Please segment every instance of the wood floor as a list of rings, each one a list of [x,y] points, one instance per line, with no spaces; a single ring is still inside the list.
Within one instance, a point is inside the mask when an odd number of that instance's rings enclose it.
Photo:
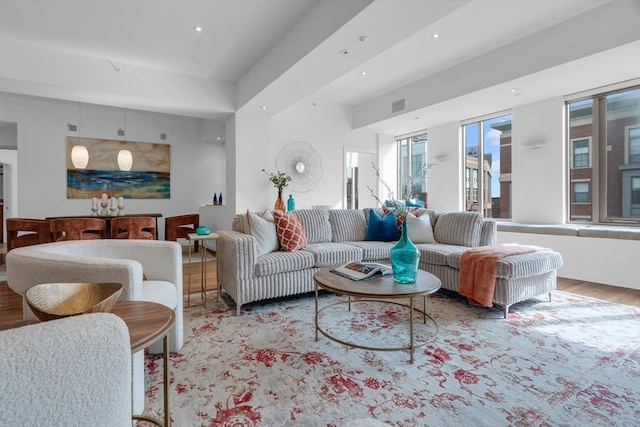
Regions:
[[[636,290],[625,288],[605,285],[578,280],[562,278],[558,278],[557,285],[558,290],[621,304],[640,307],[640,290]],[[0,322],[6,323],[22,319],[22,297],[10,290],[5,282],[0,282]],[[190,265],[183,264],[183,286],[186,297],[188,279],[191,278],[191,304],[199,303],[200,297],[197,293],[201,278],[199,262],[194,262]],[[207,261],[205,266],[208,290],[214,290],[216,282],[216,261]],[[4,261],[4,257],[0,255],[0,260]],[[4,248],[0,247],[0,251]]]

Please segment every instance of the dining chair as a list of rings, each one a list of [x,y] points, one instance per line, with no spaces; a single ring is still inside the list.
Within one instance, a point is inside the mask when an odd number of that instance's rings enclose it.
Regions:
[[[47,243],[52,241],[52,237],[49,220],[43,219],[19,218],[6,218],[7,240],[7,252],[14,248],[33,245],[43,243]]]
[[[141,239],[152,240],[156,239],[156,219],[152,217],[135,217],[116,217],[111,220],[111,237],[117,239]]]
[[[50,220],[50,229],[56,241],[75,240],[79,240],[100,239],[104,236],[106,228],[106,220],[99,218],[61,218]]]
[[[199,225],[199,214],[187,214],[183,215],[175,216],[165,218],[165,240],[176,241],[179,239],[188,239],[188,234],[195,233],[197,228]],[[198,243],[197,240],[194,244],[194,251],[198,253]]]

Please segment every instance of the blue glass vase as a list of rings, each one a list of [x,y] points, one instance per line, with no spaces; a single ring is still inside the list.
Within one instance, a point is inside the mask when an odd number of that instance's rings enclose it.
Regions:
[[[416,246],[410,241],[408,234],[406,219],[401,226],[401,235],[399,240],[390,251],[390,259],[395,283],[410,284],[415,283],[418,267],[420,253]]]

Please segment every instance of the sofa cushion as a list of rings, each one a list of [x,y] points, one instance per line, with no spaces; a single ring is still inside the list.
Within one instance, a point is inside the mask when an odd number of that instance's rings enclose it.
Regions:
[[[328,211],[329,215],[329,220],[332,231],[332,241],[336,243],[350,241],[362,241],[365,239],[367,228],[367,221],[364,210],[358,209],[333,209]]]
[[[437,242],[444,244],[459,245],[461,246],[474,247],[479,245],[483,218],[482,214],[475,212],[452,212],[439,214],[434,230],[434,236]]]
[[[365,240],[372,241],[389,241],[398,240],[399,234],[396,217],[393,213],[389,213],[381,217],[375,210],[371,209],[369,212],[369,218]]]
[[[545,250],[524,254],[507,256],[497,261],[496,268],[496,278],[507,278],[509,279],[535,276],[556,270],[562,266],[562,258],[559,253],[549,250]],[[459,270],[462,253],[453,253],[448,256],[448,265]]]
[[[341,243],[323,243],[319,244],[311,244],[304,248],[304,251],[312,253],[314,257],[314,267],[324,267],[333,266],[349,262],[362,260],[362,249],[357,247]]]
[[[281,248],[285,251],[289,252],[304,248],[307,244],[307,238],[302,225],[295,216],[276,210],[273,211],[274,221],[276,225],[276,231]]]
[[[346,244],[360,248],[362,251],[362,261],[375,261],[377,262],[389,260],[391,248],[395,245],[395,242],[360,241],[355,241],[351,242],[343,242]]]
[[[247,221],[249,234],[257,238],[258,244],[258,255],[262,255],[271,252],[276,251],[280,249],[280,245],[276,230],[276,226],[271,212],[267,211],[263,213],[259,213],[247,211]]]
[[[301,250],[291,252],[279,251],[268,253],[257,258],[254,272],[256,276],[265,276],[275,274],[301,270],[313,268],[315,261],[312,253]]]
[[[329,222],[329,214],[327,210],[311,209],[295,210],[291,213],[299,220],[303,227],[309,244],[331,242],[332,238],[332,232],[331,225]]]
[[[407,226],[407,230],[409,238],[414,244],[425,243],[437,243],[433,235],[433,231],[431,223],[430,216],[426,214],[420,216],[416,216],[410,213],[406,216]]]
[[[449,266],[450,258],[452,254],[460,255],[469,248],[460,246],[434,243],[436,244],[416,244],[416,245],[420,252],[420,262],[425,264]]]

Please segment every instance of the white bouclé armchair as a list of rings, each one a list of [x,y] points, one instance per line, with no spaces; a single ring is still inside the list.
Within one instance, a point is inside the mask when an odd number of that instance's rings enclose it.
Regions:
[[[14,249],[7,254],[6,260],[8,285],[15,292],[22,295],[30,288],[38,284],[47,283],[87,282],[102,283],[110,282],[121,283],[124,287],[119,300],[139,300],[160,303],[174,310],[175,314],[175,323],[168,335],[170,352],[178,352],[183,344],[183,327],[182,260],[181,247],[177,242],[150,240],[102,239],[98,240],[80,240],[49,243]],[[140,414],[144,407],[144,356],[142,350],[133,356],[133,387],[134,413]],[[149,348],[150,353],[161,353],[163,348],[160,340]],[[25,318],[32,318],[33,314],[25,302],[24,307]]]
[[[0,426],[73,426],[132,427],[131,376],[131,347],[127,326],[118,316],[107,313],[96,313],[56,320],[7,330],[0,332]]]

